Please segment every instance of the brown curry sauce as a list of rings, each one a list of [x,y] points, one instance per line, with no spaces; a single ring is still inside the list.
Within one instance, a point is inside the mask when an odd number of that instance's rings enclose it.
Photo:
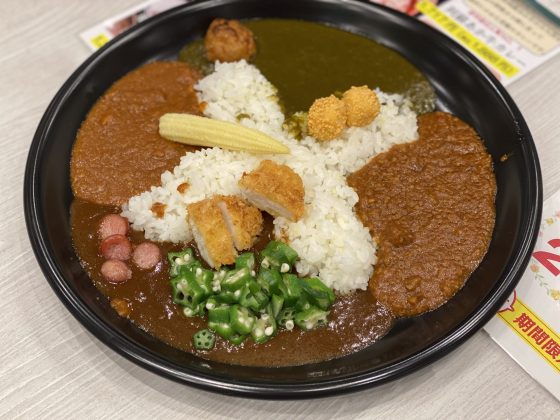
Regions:
[[[199,113],[198,102],[193,86],[201,75],[183,62],[151,62],[129,73],[119,80],[101,97],[88,114],[79,131],[72,151],[71,170],[71,182],[75,197],[100,204],[119,205],[127,202],[129,198],[146,190],[160,183],[160,175],[167,170],[172,170],[187,151],[193,149],[181,144],[168,141],[160,137],[158,131],[159,118],[167,112],[190,113]]]
[[[131,280],[120,284],[113,284],[106,281],[99,271],[104,259],[98,252],[99,244],[96,233],[101,218],[107,214],[120,212],[118,207],[103,206],[76,199],[72,206],[71,222],[74,244],[83,266],[98,289],[110,299],[122,299],[128,302],[128,318],[138,326],[171,346],[197,354],[204,358],[232,364],[259,366],[283,366],[304,364],[330,359],[359,350],[373,343],[386,334],[392,326],[393,317],[385,307],[377,303],[368,291],[359,291],[343,297],[339,296],[331,309],[328,326],[307,332],[297,329],[290,331],[280,331],[272,340],[260,345],[254,344],[250,338],[237,347],[218,338],[214,350],[207,352],[197,352],[192,345],[192,335],[197,331],[206,327],[207,319],[200,317],[186,318],[180,307],[172,302],[168,263],[165,259],[151,272],[141,271],[130,264],[133,274]],[[272,238],[272,219],[267,215],[263,232],[253,250],[262,249]],[[191,244],[159,243],[162,253],[179,250]],[[133,245],[144,241],[143,232],[131,231],[129,235]]]
[[[418,116],[419,139],[411,143],[395,145],[387,152],[376,156],[360,170],[349,176],[347,183],[357,191],[359,197],[356,212],[378,242],[378,260],[370,285],[371,292],[397,316],[414,316],[438,307],[447,301],[459,290],[486,253],[494,227],[496,183],[492,168],[492,160],[477,134],[470,126],[451,114],[436,112]]]

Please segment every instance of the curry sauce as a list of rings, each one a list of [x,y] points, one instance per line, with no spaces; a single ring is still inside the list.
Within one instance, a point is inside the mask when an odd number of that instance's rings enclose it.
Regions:
[[[496,183],[492,168],[492,160],[477,134],[470,126],[451,114],[436,112],[418,117],[419,139],[415,142],[393,146],[388,152],[378,155],[362,168],[348,178],[349,185],[357,191],[359,199],[356,209],[359,216],[378,243],[378,262],[370,282],[370,290],[380,301],[389,306],[396,316],[414,316],[438,307],[447,301],[461,288],[472,271],[477,267],[488,248],[494,226]]]
[[[158,135],[159,118],[164,114],[170,112],[198,113],[198,101],[193,86],[201,75],[184,63],[168,61],[150,63],[126,75],[115,83],[94,106],[80,128],[72,151],[71,168],[71,184],[75,197],[100,204],[121,205],[131,197],[159,184],[161,175],[165,170],[172,170],[187,151],[194,149],[177,143],[167,141]]]
[[[95,236],[101,219],[105,214],[119,212],[119,207],[103,206],[76,199],[72,206],[71,220],[74,245],[85,269],[97,288],[112,301],[112,306],[141,328],[169,345],[196,354],[206,359],[232,364],[256,366],[281,366],[298,365],[330,359],[357,351],[373,343],[386,334],[393,324],[393,318],[388,309],[379,303],[366,291],[359,291],[343,296],[339,296],[331,308],[328,326],[309,331],[295,329],[291,331],[282,330],[271,340],[263,344],[256,344],[249,338],[241,346],[234,346],[221,339],[217,339],[215,348],[208,352],[194,350],[191,336],[199,330],[207,327],[207,317],[185,317],[181,307],[172,302],[168,262],[164,259],[154,270],[147,272],[132,266],[132,279],[124,283],[114,284],[106,281],[99,271],[104,259],[99,253],[99,241]],[[264,230],[252,251],[261,250],[272,238],[272,217],[266,216]],[[162,253],[180,250],[193,244],[159,243]],[[131,231],[131,240],[134,245],[144,242],[143,232]]]

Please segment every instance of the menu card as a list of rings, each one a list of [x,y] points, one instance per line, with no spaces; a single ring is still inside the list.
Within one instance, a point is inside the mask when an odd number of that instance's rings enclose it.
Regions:
[[[543,2],[515,0],[448,0],[436,5],[427,0],[416,3],[416,9],[424,14],[419,18],[440,30],[467,49],[483,62],[504,85],[508,85],[547,61],[560,52],[560,25],[553,14],[554,6],[560,11],[560,1],[550,0]],[[548,3],[549,9],[544,7],[544,3]]]
[[[533,377],[550,391],[560,401],[560,190],[544,202],[542,222],[540,226],[537,242],[528,267],[516,288],[497,314],[484,328],[499,345]]]
[[[416,17],[433,26],[464,46],[482,61],[504,85],[508,85],[542,64],[560,52],[560,0],[419,0],[369,0],[375,3],[379,3]],[[516,289],[495,317],[484,328],[498,344],[531,375],[560,400],[560,191],[545,202],[538,241],[529,266]],[[150,17],[176,6],[190,2],[193,0],[149,0],[106,20],[82,33],[81,38],[94,51],[125,30]]]

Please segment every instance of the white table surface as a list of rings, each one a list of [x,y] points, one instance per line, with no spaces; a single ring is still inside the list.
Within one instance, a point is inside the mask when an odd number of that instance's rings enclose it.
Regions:
[[[244,418],[426,418],[559,418],[560,404],[525,372],[481,330],[456,351],[424,369],[404,378],[376,388],[349,395],[309,401],[261,401],[222,396],[181,385],[153,374],[124,359],[106,347],[76,321],[57,298],[44,278],[31,250],[25,227],[22,200],[23,175],[28,149],[41,116],[55,93],[71,73],[90,53],[78,36],[81,31],[135,4],[137,0],[72,1],[2,0],[0,4],[0,152],[0,239],[0,418]],[[560,187],[560,121],[560,56],[509,87],[509,91],[522,111],[535,138],[542,166],[545,199]]]

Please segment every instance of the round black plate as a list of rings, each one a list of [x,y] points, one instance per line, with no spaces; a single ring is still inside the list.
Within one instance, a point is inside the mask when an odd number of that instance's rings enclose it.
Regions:
[[[527,264],[536,236],[542,205],[542,187],[537,155],[529,130],[513,101],[494,77],[468,53],[443,35],[414,19],[372,4],[351,0],[291,0],[279,1],[257,0],[211,0],[186,5],[150,19],[115,39],[80,66],[57,93],[40,123],[30,149],[26,170],[24,196],[27,227],[33,248],[46,277],[61,300],[78,320],[103,342],[132,361],[155,372],[184,383],[223,393],[264,398],[293,398],[312,397],[352,391],[399,377],[430,363],[457,347],[489,320],[513,289]],[[399,321],[390,334],[375,344],[359,352],[335,360],[292,368],[248,368],[206,361],[166,345],[116,315],[82,270],[72,246],[69,222],[69,210],[72,198],[69,180],[69,164],[72,145],[79,126],[94,103],[111,84],[131,70],[152,59],[172,57],[188,41],[202,36],[213,17],[246,18],[294,18],[321,22],[369,37],[398,51],[419,68],[431,81],[437,93],[439,107],[455,114],[477,129],[494,160],[498,188],[496,226],[488,254],[462,290],[449,302],[440,309],[416,318]],[[510,158],[502,163],[500,157],[507,154]]]

